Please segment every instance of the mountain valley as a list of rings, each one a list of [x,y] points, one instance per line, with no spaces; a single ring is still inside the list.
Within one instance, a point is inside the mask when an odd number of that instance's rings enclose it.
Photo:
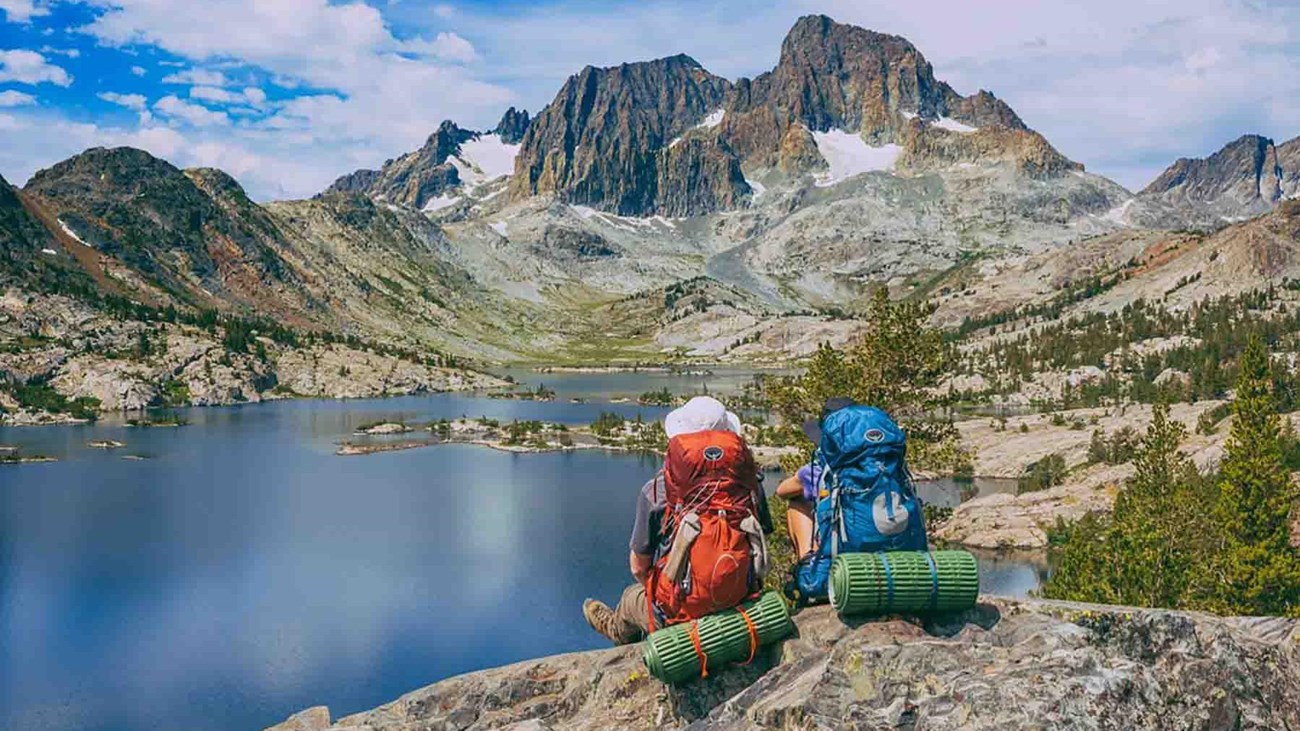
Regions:
[[[1172,311],[1300,277],[1296,260],[1300,138],[1283,143],[1248,134],[1203,160],[1180,160],[1136,194],[1065,157],[991,91],[963,96],[935,76],[930,63],[908,40],[808,15],[789,30],[775,68],[752,79],[725,80],[686,55],[578,71],[536,115],[510,107],[492,130],[473,131],[444,120],[421,148],[371,168],[346,174],[311,200],[254,203],[232,177],[213,169],[181,170],[141,150],[95,148],[39,172],[20,189],[0,180],[0,280],[6,291],[0,364],[12,383],[40,380],[70,399],[94,392],[107,409],[162,403],[162,381],[180,376],[183,365],[141,378],[155,386],[137,399],[119,377],[111,387],[88,388],[89,374],[114,372],[104,364],[74,366],[82,329],[107,317],[132,333],[164,311],[220,323],[249,321],[262,348],[293,349],[257,330],[256,320],[271,321],[305,336],[412,354],[413,360],[480,367],[494,363],[598,364],[727,362],[789,365],[823,343],[842,344],[859,332],[870,293],[883,286],[893,298],[932,301],[934,324],[959,329],[969,348],[1045,322],[1120,310],[1140,300]],[[192,399],[196,403],[235,401],[266,390],[246,387],[236,396]],[[249,384],[263,376],[249,366],[235,368]],[[67,327],[50,327],[55,311]]]

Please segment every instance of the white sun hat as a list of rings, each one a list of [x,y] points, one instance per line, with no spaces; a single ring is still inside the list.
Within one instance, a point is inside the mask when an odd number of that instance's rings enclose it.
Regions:
[[[670,439],[678,435],[702,431],[723,430],[741,433],[741,422],[737,415],[727,410],[721,402],[709,396],[698,396],[691,399],[685,404],[669,413],[664,420],[665,435]]]

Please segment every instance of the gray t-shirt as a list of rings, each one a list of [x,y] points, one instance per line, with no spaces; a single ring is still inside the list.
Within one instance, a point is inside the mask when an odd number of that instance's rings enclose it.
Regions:
[[[631,534],[630,549],[640,555],[653,555],[655,547],[654,543],[658,540],[666,503],[666,488],[662,472],[643,485],[637,497],[635,519]]]

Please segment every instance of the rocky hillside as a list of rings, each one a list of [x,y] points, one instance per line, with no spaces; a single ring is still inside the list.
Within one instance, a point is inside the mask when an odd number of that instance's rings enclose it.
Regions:
[[[288,330],[265,321],[195,317],[172,311],[136,311],[133,318],[63,295],[34,295],[14,288],[0,290],[0,366],[0,424],[34,424],[79,421],[99,413],[150,408],[234,404],[293,397],[359,398],[488,388],[506,385],[492,376],[456,367],[455,360],[324,334]]]
[[[1134,206],[1125,213],[1135,223],[1156,227],[1217,227],[1224,223],[1252,217],[1270,210],[1281,201],[1300,195],[1300,137],[1278,146],[1270,139],[1257,135],[1244,135],[1207,158],[1199,159],[1180,158],[1138,194]]]
[[[798,637],[778,645],[749,668],[726,668],[680,689],[670,689],[647,675],[636,646],[546,658],[456,677],[408,694],[374,710],[344,717],[333,725],[324,706],[302,712],[268,731],[415,731],[419,729],[657,729],[987,729],[1281,729],[1300,725],[1300,628],[1295,620],[1268,618],[1221,618],[1203,614],[1026,600],[987,599],[974,610],[938,623],[921,624],[900,620],[842,623],[825,607],[806,610],[797,617]]]
[[[22,191],[57,230],[76,246],[92,249],[128,269],[141,280],[134,283],[120,277],[122,286],[141,290],[142,295],[156,289],[179,303],[212,306],[225,300],[254,308],[265,308],[300,317],[311,304],[301,291],[300,281],[280,257],[278,242],[282,234],[262,209],[251,202],[234,180],[221,171],[206,169],[183,171],[143,151],[131,148],[94,148],[35,174]]]

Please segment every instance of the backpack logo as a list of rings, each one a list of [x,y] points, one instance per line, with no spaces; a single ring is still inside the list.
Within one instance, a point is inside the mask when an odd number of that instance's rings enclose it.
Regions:
[[[708,446],[703,451],[703,456],[706,461],[712,462],[721,460],[725,455],[723,448],[716,446]]]
[[[868,442],[875,443],[879,443],[885,439],[885,434],[881,429],[875,428],[871,428],[866,431],[864,437]]]
[[[872,509],[872,517],[876,529],[882,536],[891,536],[902,532],[907,529],[910,516],[901,495],[892,491],[888,491],[874,498]]]

